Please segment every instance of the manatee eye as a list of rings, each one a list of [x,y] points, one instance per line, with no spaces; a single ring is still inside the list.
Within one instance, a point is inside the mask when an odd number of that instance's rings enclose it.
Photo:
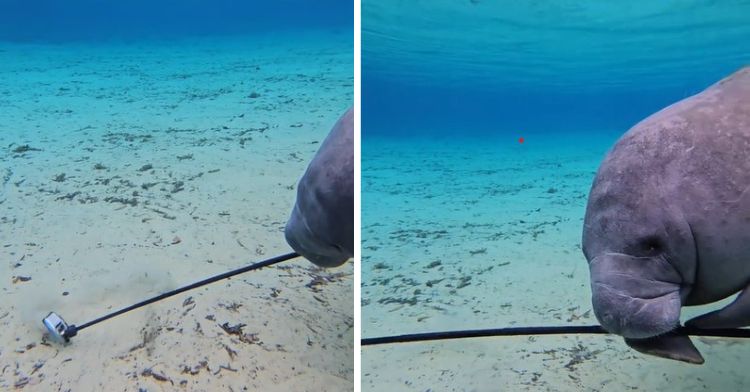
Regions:
[[[641,248],[645,253],[650,254],[660,253],[663,249],[663,245],[658,237],[654,236],[650,236],[641,240]]]

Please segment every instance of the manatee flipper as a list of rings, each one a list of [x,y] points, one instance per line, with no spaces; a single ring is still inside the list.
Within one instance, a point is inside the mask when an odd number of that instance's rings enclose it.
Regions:
[[[744,289],[732,303],[723,308],[694,318],[686,322],[686,326],[704,329],[729,328],[737,328],[750,326],[750,285]]]
[[[669,333],[664,335],[643,339],[633,339],[625,338],[625,342],[632,348],[644,354],[695,364],[704,364],[704,359],[689,337],[685,335],[680,335],[673,333]]]

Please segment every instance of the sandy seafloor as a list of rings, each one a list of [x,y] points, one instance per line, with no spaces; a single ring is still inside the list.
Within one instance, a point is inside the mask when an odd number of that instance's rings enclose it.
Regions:
[[[610,132],[550,135],[511,135],[493,140],[458,137],[447,139],[363,137],[362,192],[362,313],[363,337],[463,329],[597,324],[591,309],[588,268],[580,247],[582,224],[588,192],[601,159],[623,130]],[[693,338],[707,362],[699,366],[645,356],[629,349],[620,338],[612,335],[579,335],[464,339],[431,343],[412,343],[362,347],[362,391],[657,391],[740,391],[750,385],[746,363],[750,355],[750,344],[739,339]],[[684,310],[683,320],[715,306]],[[519,144],[516,137],[525,136],[525,144]]]
[[[233,391],[250,390],[339,391],[352,389],[353,372],[352,264],[326,272],[301,259],[243,275],[186,293],[83,330],[66,348],[45,340],[41,319],[52,309],[72,323],[80,324],[150,296],[290,250],[283,239],[283,228],[294,201],[298,178],[337,118],[353,103],[352,38],[344,33],[309,33],[123,44],[0,44],[0,244],[2,287],[0,306],[0,390],[79,391]],[[245,324],[240,334],[230,335],[219,326]]]

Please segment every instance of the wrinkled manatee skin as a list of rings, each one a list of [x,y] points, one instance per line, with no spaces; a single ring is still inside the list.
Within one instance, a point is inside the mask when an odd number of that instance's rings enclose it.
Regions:
[[[297,187],[297,197],[295,205],[285,228],[285,237],[290,246],[298,253],[320,267],[333,267],[340,266],[353,256],[354,242],[354,188],[353,109],[349,109],[337,122],[310,163]]]
[[[626,338],[627,343],[641,352],[693,363],[702,363],[702,359],[687,337],[667,335],[679,324],[681,307],[713,303],[740,292],[738,299],[723,309],[690,320],[687,324],[699,328],[734,328],[750,325],[750,242],[750,67],[745,67],[695,95],[661,110],[637,124],[621,137],[602,162],[590,191],[584,224],[582,248],[591,272],[592,303],[595,315],[605,329]]]

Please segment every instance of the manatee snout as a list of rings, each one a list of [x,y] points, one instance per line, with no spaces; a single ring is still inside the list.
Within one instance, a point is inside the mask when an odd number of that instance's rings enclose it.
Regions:
[[[299,206],[295,206],[285,228],[285,237],[290,246],[309,260],[318,266],[327,268],[340,266],[351,257],[350,253],[339,246],[323,239],[316,235],[311,229],[304,216],[299,209]]]
[[[678,326],[681,306],[681,279],[679,273],[666,261],[660,257],[637,257],[615,253],[607,253],[594,258],[590,263],[592,298],[594,313],[601,325],[608,331],[628,338],[639,339],[651,337],[666,333]]]

